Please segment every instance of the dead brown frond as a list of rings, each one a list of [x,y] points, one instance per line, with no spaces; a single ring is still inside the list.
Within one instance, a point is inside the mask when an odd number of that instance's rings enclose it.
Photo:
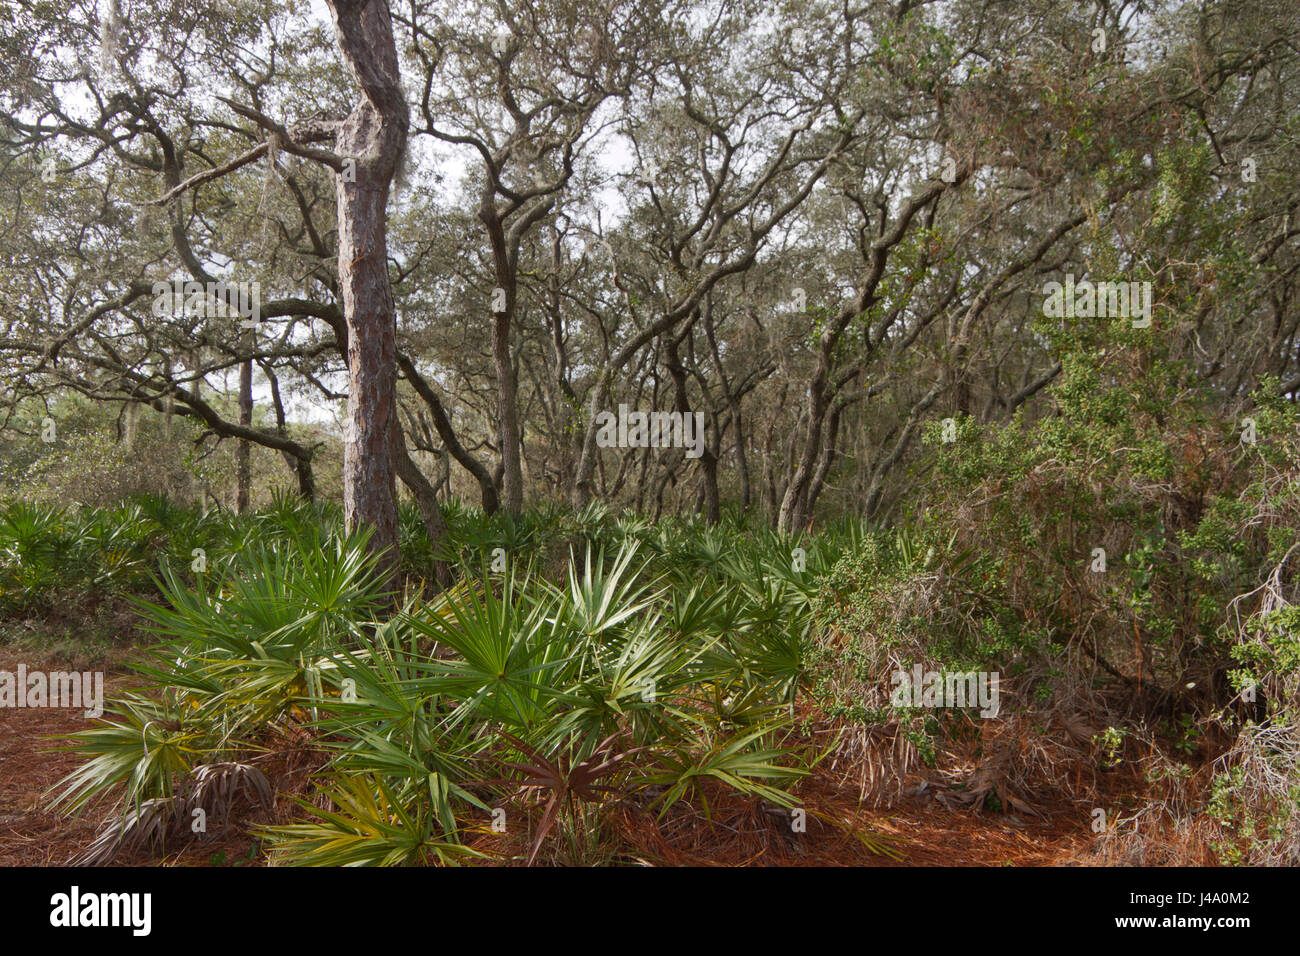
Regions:
[[[147,850],[155,851],[163,847],[166,834],[178,816],[176,812],[180,797],[150,799],[131,809],[121,819],[106,821],[90,846],[70,862],[73,867],[107,865],[123,852],[132,853]]]
[[[192,782],[185,804],[185,816],[192,818],[195,810],[202,810],[206,818],[213,819],[224,825],[229,819],[231,809],[236,799],[242,797],[248,806],[269,809],[274,806],[274,796],[270,783],[260,770],[248,763],[225,762],[196,766],[191,774]]]
[[[232,809],[241,802],[250,809],[270,810],[274,805],[274,792],[266,776],[250,763],[224,762],[196,766],[181,789],[172,796],[145,800],[137,807],[128,808],[122,816],[105,822],[91,845],[71,863],[75,866],[99,866],[109,864],[120,855],[146,851],[157,852],[165,847],[167,840],[195,832],[206,833],[208,819],[214,820],[222,827],[228,825]],[[195,831],[196,822],[202,820],[202,828]]]

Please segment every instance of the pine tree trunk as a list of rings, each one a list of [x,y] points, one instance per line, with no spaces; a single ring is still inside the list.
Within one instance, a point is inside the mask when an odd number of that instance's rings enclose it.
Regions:
[[[349,387],[343,474],[345,520],[349,530],[364,527],[371,529],[370,549],[395,579],[399,557],[395,475],[391,436],[396,414],[396,335],[394,302],[387,269],[386,206],[394,174],[405,147],[409,117],[401,82],[388,4],[371,0],[329,0],[343,57],[365,95],[339,129],[335,150],[345,158],[345,170],[336,175],[339,237],[339,282],[348,334]]]

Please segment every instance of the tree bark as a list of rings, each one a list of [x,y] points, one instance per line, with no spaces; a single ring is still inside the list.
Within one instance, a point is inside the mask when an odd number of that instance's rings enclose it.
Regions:
[[[396,488],[392,435],[396,420],[396,335],[395,308],[387,269],[386,209],[391,183],[406,144],[409,115],[403,91],[388,6],[383,0],[329,0],[343,57],[364,95],[338,130],[336,148],[345,165],[336,175],[339,241],[339,283],[348,335],[349,388],[343,471],[344,514],[349,531],[364,526],[372,530],[369,548],[394,581],[399,557]]]
[[[502,218],[496,206],[493,187],[490,181],[485,187],[479,217],[486,227],[493,255],[497,286],[492,292],[492,350],[497,382],[498,414],[501,476],[497,484],[501,492],[501,504],[507,514],[517,518],[522,511],[523,487],[520,426],[518,408],[518,382],[511,349],[511,337],[517,300],[517,248],[506,235]]]
[[[236,511],[241,514],[248,510],[250,502],[251,470],[250,465],[250,444],[247,439],[240,438],[236,450],[237,491],[236,500]],[[244,359],[240,364],[239,383],[239,424],[245,428],[251,428],[253,407],[252,388],[252,357]]]
[[[432,548],[436,554],[448,535],[434,488],[412,460],[406,447],[400,423],[395,416],[392,423],[393,432],[392,437],[395,470],[402,481],[411,492],[421,513]],[[439,587],[444,589],[450,586],[452,579],[450,566],[446,561],[435,560],[434,565],[434,576]]]

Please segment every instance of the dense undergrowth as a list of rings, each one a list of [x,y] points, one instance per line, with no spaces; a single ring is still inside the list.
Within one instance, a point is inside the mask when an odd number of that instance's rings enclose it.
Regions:
[[[1300,549],[1300,420],[1264,383],[1250,410],[1254,441],[1183,391],[1176,369],[1132,366],[1129,352],[1067,359],[1049,415],[984,426],[959,418],[955,434],[931,433],[925,496],[889,530],[844,519],[788,539],[731,514],[716,527],[670,518],[656,523],[594,505],[580,514],[542,508],[513,519],[445,505],[448,541],[435,552],[414,507],[402,509],[403,593],[390,603],[358,538],[345,535],[337,508],[285,498],[246,516],[188,510],[151,496],[112,508],[63,509],[14,501],[0,508],[0,617],[6,624],[50,616],[88,592],[125,603],[158,643],[137,669],[144,682],[112,703],[105,721],[71,741],[86,762],[52,794],[59,808],[108,814],[88,861],[190,835],[194,818],[252,821],[275,863],[387,864],[471,861],[625,862],[648,859],[633,832],[651,818],[709,828],[715,806],[742,804],[786,834],[800,816],[853,835],[877,854],[904,852],[809,797],[828,789],[877,805],[923,789],[951,806],[1027,816],[1052,799],[1076,807],[1081,828],[1099,819],[1094,854],[1100,862],[1300,863],[1300,628],[1295,569]],[[891,678],[918,665],[928,671],[998,673],[1003,703],[987,720],[970,707],[893,706]],[[438,561],[457,569],[449,591],[431,586]]]
[[[321,755],[314,783],[302,791],[297,821],[265,828],[278,862],[394,864],[480,857],[473,839],[511,822],[531,827],[527,860],[537,859],[551,831],[566,831],[569,853],[596,853],[601,808],[630,804],[661,819],[682,804],[707,815],[710,801],[730,791],[779,811],[805,810],[791,789],[822,757],[797,727],[796,699],[805,677],[815,584],[835,556],[828,543],[813,548],[735,527],[703,529],[610,516],[595,508],[574,519],[538,512],[518,521],[447,509],[455,554],[431,552],[416,514],[404,512],[405,592],[393,614],[361,540],[343,535],[336,511],[285,500],[269,511],[244,518],[191,514],[150,499],[110,512],[65,513],[16,505],[4,512],[14,573],[3,592],[10,607],[30,611],[56,602],[63,588],[103,587],[101,524],[118,528],[113,586],[157,594],[138,606],[161,643],[138,669],[150,685],[111,704],[105,724],[79,735],[75,745],[88,759],[59,792],[57,804],[75,812],[112,793],[123,809],[85,859],[108,860],[119,850],[185,832],[196,809],[225,818],[234,803],[271,804],[275,761],[308,738]],[[432,594],[421,572],[450,557],[459,562],[459,581],[448,591]],[[894,851],[860,831],[855,835],[878,853]]]

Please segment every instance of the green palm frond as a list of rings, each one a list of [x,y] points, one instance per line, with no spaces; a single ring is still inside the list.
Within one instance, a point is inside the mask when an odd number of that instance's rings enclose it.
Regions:
[[[401,799],[383,780],[369,774],[338,776],[323,792],[337,809],[323,810],[306,801],[299,801],[304,811],[316,820],[306,823],[267,827],[258,831],[274,846],[273,863],[297,866],[399,866],[431,862],[452,865],[483,855],[458,841],[452,802],[454,790],[435,774],[427,781],[427,799]]]

